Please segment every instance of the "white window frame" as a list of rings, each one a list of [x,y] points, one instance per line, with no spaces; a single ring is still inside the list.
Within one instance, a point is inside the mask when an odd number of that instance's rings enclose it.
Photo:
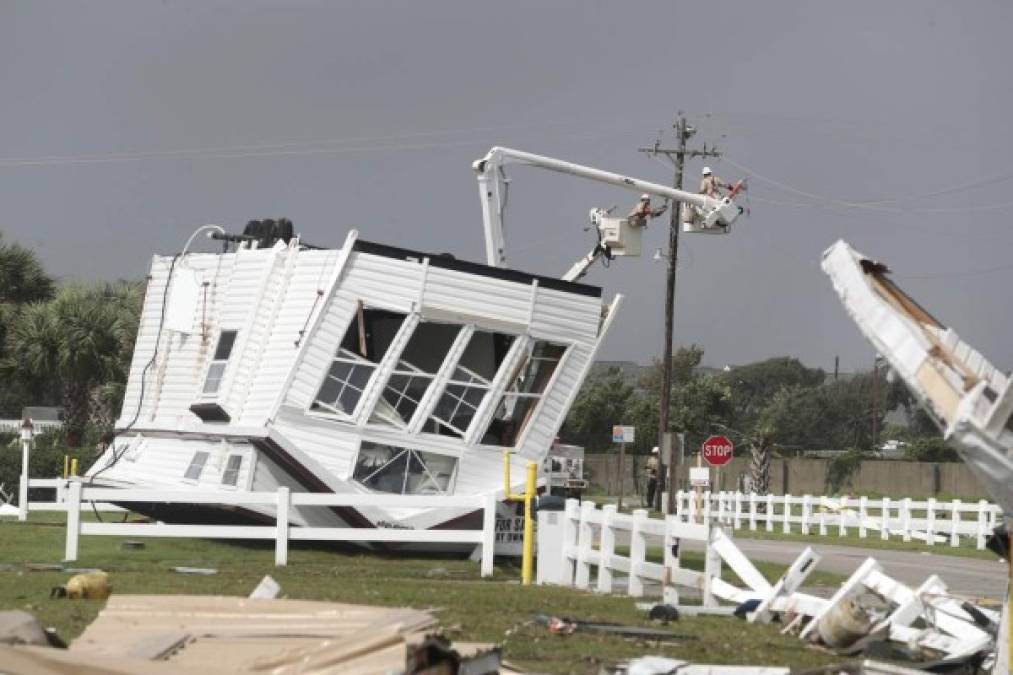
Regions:
[[[248,458],[248,453],[244,452],[239,452],[231,451],[226,453],[224,462],[221,470],[219,483],[221,488],[227,490],[238,490],[241,485],[240,480],[242,476],[243,467]],[[235,470],[235,483],[229,484],[225,482],[226,473],[229,471],[229,463],[233,458],[237,458],[239,463]]]
[[[492,388],[492,383],[466,367],[458,363],[455,367],[453,372],[441,391],[436,394],[436,403],[427,418],[459,434],[458,438],[462,440],[466,438],[470,427],[474,424],[482,405]],[[450,421],[437,417],[436,408],[446,395],[458,401],[453,413],[449,416],[451,420],[455,417],[458,410],[463,406],[473,409],[473,413],[467,427],[460,429],[454,426]],[[468,389],[479,388],[483,390],[482,398],[477,405],[473,406],[462,398],[448,391],[449,388],[456,385]],[[469,381],[465,382],[460,379],[455,379],[458,369],[467,374]]]
[[[348,422],[354,422],[362,407],[365,396],[381,368],[391,357],[391,348],[394,344],[389,345],[382,359],[378,362],[374,362],[341,347],[347,333],[357,320],[357,309],[353,309],[350,318],[341,334],[341,340],[334,355],[330,357],[322,375],[317,382],[310,402],[305,411],[307,415],[333,420]],[[328,378],[341,382],[330,375],[330,370],[334,363],[338,361],[356,366],[367,366],[373,369],[361,389],[345,382],[339,393],[349,386],[359,391],[360,394],[352,411],[344,412],[320,400],[319,395]],[[404,323],[412,317],[412,311],[375,302],[358,299],[355,304],[362,303],[363,309],[372,309],[403,314],[404,318],[393,339],[404,329]]]
[[[513,449],[522,448],[532,428],[532,423],[541,413],[546,393],[554,388],[564,364],[572,350],[573,344],[567,341],[556,340],[528,335],[526,344],[524,348],[526,352],[520,362],[520,369],[516,371],[518,375],[526,368],[530,360],[534,359],[534,347],[539,342],[546,342],[563,348],[553,372],[541,393],[535,394],[523,392],[517,392],[514,388],[515,380],[504,382],[505,386],[497,392],[494,401],[489,402],[491,410],[483,424],[482,433],[476,441],[476,445],[484,449],[497,449],[505,446],[499,444],[491,445],[481,443],[481,437],[485,435],[489,427],[496,418],[496,414],[502,402],[509,397],[535,399],[530,416],[531,421],[518,431],[514,444],[506,447]]]
[[[359,448],[351,467],[349,479],[367,491],[377,494],[393,494],[410,495],[419,493],[405,493],[412,453],[419,455],[429,454],[452,458],[454,461],[453,470],[447,482],[447,488],[444,490],[440,488],[435,476],[431,473],[426,463],[422,457],[418,456],[416,458],[422,466],[430,481],[439,492],[439,496],[454,495],[461,461],[461,453],[435,451],[431,449],[412,448],[406,447],[398,442],[390,443],[383,441],[371,441],[363,439],[359,444]],[[386,468],[386,467],[406,454],[410,455],[406,462],[401,493],[385,492],[368,486],[365,482]],[[398,451],[389,460],[361,479],[355,477],[355,468],[365,443],[385,446]]]
[[[210,358],[201,381],[198,396],[199,400],[212,400],[218,398],[225,385],[228,372],[228,365],[236,349],[239,338],[239,329],[224,328],[219,331],[217,341],[216,339],[214,349],[210,354]],[[215,359],[223,335],[228,333],[234,334],[228,355],[223,359]],[[217,365],[221,365],[221,372],[216,389],[212,392],[206,391],[211,372]]]
[[[185,470],[182,478],[183,482],[196,485],[200,483],[200,479],[204,472],[211,457],[211,450],[196,450],[193,455]],[[204,455],[203,460],[195,477],[189,477],[190,470],[194,465],[199,455]]]

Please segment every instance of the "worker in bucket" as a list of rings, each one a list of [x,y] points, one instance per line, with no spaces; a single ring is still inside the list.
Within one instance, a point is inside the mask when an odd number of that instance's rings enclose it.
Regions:
[[[699,193],[706,196],[716,199],[722,199],[720,192],[721,189],[729,190],[731,186],[717,176],[713,174],[710,168],[705,166],[702,170],[702,178]]]
[[[641,227],[646,227],[648,218],[654,218],[659,216],[667,210],[667,203],[656,209],[651,209],[651,200],[650,195],[645,193],[641,195],[640,199],[628,216],[631,223]]]

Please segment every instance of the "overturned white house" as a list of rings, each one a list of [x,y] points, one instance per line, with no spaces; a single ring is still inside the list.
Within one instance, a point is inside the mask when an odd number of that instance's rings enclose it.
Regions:
[[[153,257],[117,438],[87,474],[93,485],[207,490],[273,490],[282,484],[296,491],[455,495],[486,494],[503,490],[503,448],[512,449],[518,481],[528,460],[541,461],[558,431],[616,311],[618,298],[603,307],[600,288],[362,241],[353,230],[338,250],[308,249],[295,238],[242,242],[230,252]],[[293,524],[435,527],[461,516],[458,511],[437,509],[402,511],[313,508],[292,512]],[[250,509],[224,511],[221,507],[154,503],[130,507],[173,522],[240,522],[274,515]]]

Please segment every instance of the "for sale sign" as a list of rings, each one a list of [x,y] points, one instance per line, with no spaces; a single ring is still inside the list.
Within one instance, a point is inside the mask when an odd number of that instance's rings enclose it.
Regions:
[[[702,445],[702,455],[703,459],[713,466],[721,466],[726,464],[732,459],[734,447],[731,441],[727,438],[723,436],[718,435],[709,437]]]

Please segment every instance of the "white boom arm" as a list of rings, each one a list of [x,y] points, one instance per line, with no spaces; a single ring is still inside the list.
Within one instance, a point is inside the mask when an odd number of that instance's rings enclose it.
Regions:
[[[720,200],[654,183],[548,157],[498,146],[490,149],[486,156],[472,163],[478,178],[482,208],[487,260],[489,266],[505,266],[506,260],[503,226],[503,212],[508,180],[502,171],[502,167],[509,163],[523,164],[606,183],[638,192],[659,196],[676,202],[689,204],[716,215],[715,220],[724,226],[730,225],[738,215],[738,208],[728,199]],[[584,266],[584,270],[591,264],[592,260]]]

